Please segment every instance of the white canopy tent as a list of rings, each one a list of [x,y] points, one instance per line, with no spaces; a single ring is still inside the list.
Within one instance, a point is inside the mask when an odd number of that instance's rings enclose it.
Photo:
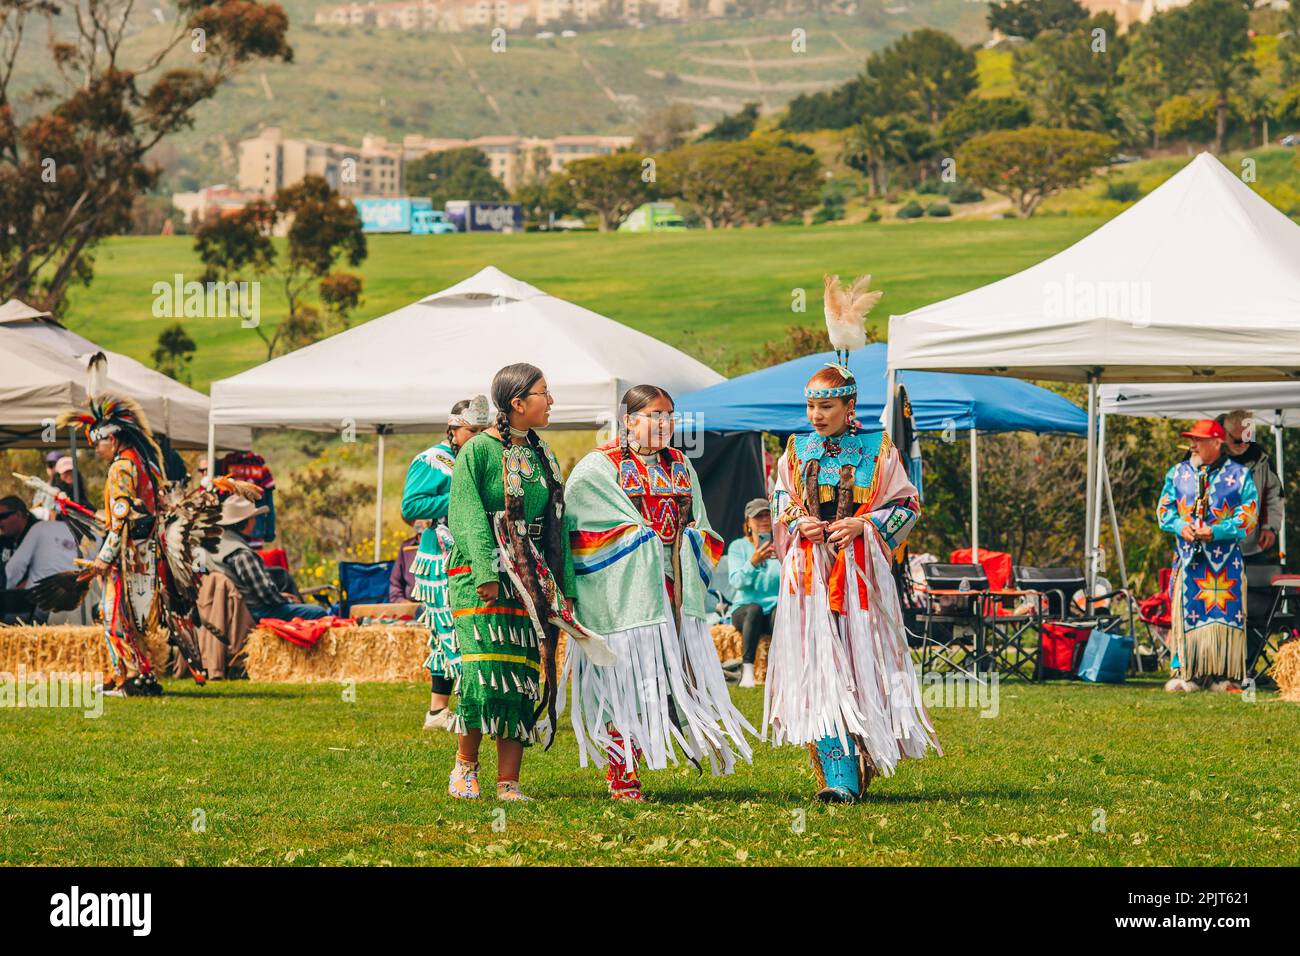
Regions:
[[[0,342],[0,399],[0,446],[9,447],[42,444],[42,432],[61,410],[85,401],[84,371],[72,360],[60,353],[37,343],[16,340]]]
[[[677,394],[722,382],[723,377],[700,362],[655,339],[573,303],[554,297],[489,265],[468,279],[388,314],[212,385],[211,427],[234,424],[327,431],[373,429],[378,435],[378,484],[375,547],[378,561],[382,500],[383,439],[386,433],[432,431],[444,426],[453,403],[488,391],[494,372],[513,362],[527,361],[542,369],[555,402],[551,417],[552,428],[601,428],[613,424],[621,394],[632,385],[652,381]]]
[[[1283,463],[1283,428],[1300,426],[1300,382],[1278,382],[1252,383],[1168,383],[1104,385],[1099,389],[1100,447],[1104,452],[1105,419],[1111,414],[1174,419],[1208,419],[1238,409],[1249,410],[1256,424],[1269,424],[1274,438],[1274,468],[1280,480],[1284,480]],[[1284,562],[1286,553],[1286,530],[1284,522],[1279,531],[1279,558]]]
[[[208,444],[208,397],[128,356],[108,350],[66,328],[48,312],[40,311],[16,299],[11,299],[0,307],[0,349],[11,351],[19,342],[41,346],[66,358],[79,370],[70,373],[83,401],[88,361],[94,353],[103,352],[106,357],[110,391],[120,392],[138,401],[156,432],[167,435],[174,447],[185,449],[205,448]],[[251,431],[247,426],[222,426],[215,436],[217,445],[222,448],[247,449],[251,447]],[[51,406],[49,417],[53,417],[62,408]]]
[[[1066,250],[1008,278],[889,320],[889,377],[904,369],[1010,374],[1025,378],[1087,383],[1089,421],[1085,537],[1086,567],[1090,582],[1095,572],[1095,491],[1099,475],[1097,448],[1097,386],[1103,382],[1285,381],[1300,378],[1300,228],[1254,192],[1210,154],[1202,153],[1158,189]]]

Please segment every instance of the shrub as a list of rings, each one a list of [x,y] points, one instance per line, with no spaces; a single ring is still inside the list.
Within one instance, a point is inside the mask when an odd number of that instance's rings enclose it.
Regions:
[[[945,202],[934,202],[929,204],[926,210],[926,214],[931,217],[948,217],[952,215],[949,205]]]
[[[964,182],[957,182],[948,193],[949,200],[955,204],[962,204],[979,202],[984,199],[984,194],[977,186]]]
[[[896,214],[897,218],[904,219],[915,219],[924,216],[924,209],[917,201],[912,200],[900,208]]]
[[[1132,180],[1107,180],[1103,194],[1104,198],[1121,202],[1131,202],[1141,197],[1142,193],[1137,182]]]

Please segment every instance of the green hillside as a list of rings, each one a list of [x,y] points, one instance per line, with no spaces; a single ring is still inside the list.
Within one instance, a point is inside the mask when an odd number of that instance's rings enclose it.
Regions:
[[[799,15],[783,18],[739,19],[584,32],[573,38],[536,39],[532,32],[507,35],[504,52],[493,52],[489,33],[443,34],[314,25],[315,2],[286,2],[295,61],[287,65],[253,66],[198,110],[195,128],[170,139],[157,158],[169,169],[168,188],[187,188],[235,178],[236,143],[266,125],[281,125],[287,134],[356,143],[368,132],[399,141],[406,134],[453,137],[506,134],[539,135],[633,133],[644,115],[674,100],[693,106],[700,121],[711,121],[753,99],[774,110],[799,93],[832,87],[858,73],[867,54],[920,25],[946,29],[967,43],[984,38],[984,6],[955,0],[919,0],[902,9],[879,0],[866,0],[854,16]],[[167,27],[145,22],[144,28],[129,41],[129,51],[154,50]],[[30,58],[20,65],[25,87],[53,77],[47,58]],[[791,35],[796,28],[806,31],[806,52],[791,52]],[[174,65],[185,66],[192,55],[187,46],[173,57]]]

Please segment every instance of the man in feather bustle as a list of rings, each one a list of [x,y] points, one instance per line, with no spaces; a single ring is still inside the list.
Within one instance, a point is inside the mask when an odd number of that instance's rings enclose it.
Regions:
[[[1245,581],[1240,542],[1254,530],[1258,521],[1258,491],[1249,468],[1228,457],[1222,446],[1227,436],[1222,423],[1205,419],[1181,435],[1191,440],[1191,454],[1168,471],[1157,509],[1159,528],[1175,536],[1176,549],[1170,583],[1172,678],[1165,686],[1168,691],[1234,690],[1246,676]]]
[[[764,731],[771,727],[773,744],[807,745],[820,788],[818,798],[827,802],[851,802],[860,798],[874,775],[890,775],[903,757],[922,758],[930,747],[942,753],[921,700],[891,570],[891,554],[901,546],[920,515],[919,496],[896,449],[885,432],[862,433],[855,412],[857,384],[847,364],[850,351],[865,345],[865,315],[883,293],[866,291],[871,277],[861,276],[846,291],[835,276],[826,277],[825,317],[837,358],[811,377],[804,391],[811,433],[792,435],[780,461],[772,501],[775,546],[782,563],[782,583],[774,620],[764,704]]]
[[[214,552],[221,535],[219,490],[256,499],[261,491],[250,483],[222,477],[189,491],[165,481],[160,448],[138,403],[129,398],[103,393],[93,383],[87,409],[66,410],[58,419],[59,428],[80,425],[98,456],[109,462],[104,492],[104,523],[93,522],[104,535],[99,552],[81,571],[66,572],[46,578],[33,589],[34,601],[49,610],[66,610],[79,604],[94,576],[104,577],[104,594],[100,610],[115,677],[105,682],[105,692],[114,696],[155,696],[162,693],[144,637],[153,627],[165,630],[198,684],[206,682],[196,632],[203,625],[197,611],[197,584],[193,567],[200,548]],[[91,361],[92,382],[103,374],[102,353]]]

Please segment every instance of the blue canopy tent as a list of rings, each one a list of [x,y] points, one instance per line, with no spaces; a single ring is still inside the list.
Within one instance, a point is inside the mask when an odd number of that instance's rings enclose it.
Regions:
[[[977,433],[1024,431],[1086,435],[1087,415],[1083,409],[1054,393],[1023,380],[986,375],[911,371],[899,374],[899,381],[906,386],[917,431],[968,431],[971,445],[972,515],[972,548],[978,548],[978,510]],[[727,435],[768,432],[782,437],[808,428],[802,389],[809,378],[834,357],[829,353],[802,357],[674,398],[677,412],[689,420],[693,431]],[[859,384],[857,415],[866,430],[880,430],[886,395],[887,345],[879,342],[850,353],[849,365]]]

